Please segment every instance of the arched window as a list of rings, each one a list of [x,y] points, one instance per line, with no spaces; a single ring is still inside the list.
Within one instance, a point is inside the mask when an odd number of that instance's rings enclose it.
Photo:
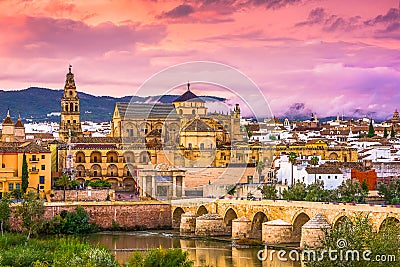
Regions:
[[[75,105],[75,112],[78,112],[78,105]]]
[[[74,108],[73,103],[70,103],[70,111],[73,112]]]
[[[195,115],[196,111],[195,113],[195,109],[192,110],[192,115]]]

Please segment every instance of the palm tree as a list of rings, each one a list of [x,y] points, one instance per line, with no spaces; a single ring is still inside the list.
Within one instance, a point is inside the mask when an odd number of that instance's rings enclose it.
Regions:
[[[294,165],[297,161],[297,156],[295,152],[290,152],[289,155],[288,159],[289,161],[292,165],[292,169],[291,182],[292,187],[294,183],[293,178],[293,171]]]
[[[310,159],[310,164],[314,166],[314,168],[317,164],[318,166],[319,160],[320,159],[316,156],[312,156]],[[316,182],[316,171],[315,174],[315,181],[313,182]]]
[[[70,177],[65,174],[62,175],[62,176],[55,181],[55,185],[58,186],[62,186],[63,188],[63,200],[65,203],[66,195],[66,187],[71,185],[71,182]]]
[[[259,178],[260,180],[262,172],[265,168],[265,163],[262,161],[257,161],[256,166],[256,171],[258,172]]]

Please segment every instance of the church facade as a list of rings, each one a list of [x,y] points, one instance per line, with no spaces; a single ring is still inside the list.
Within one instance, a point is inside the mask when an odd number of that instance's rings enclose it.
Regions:
[[[70,70],[68,74],[61,105],[62,111],[60,131],[60,139],[67,143],[69,131],[72,132],[69,145],[60,145],[58,152],[58,170],[61,172],[67,161],[68,153],[72,154],[75,173],[74,178],[82,183],[86,180],[106,180],[112,183],[114,189],[121,190],[140,190],[142,195],[150,194],[155,195],[166,194],[176,197],[183,195],[184,167],[225,167],[232,163],[241,164],[254,163],[259,160],[260,149],[250,149],[242,139],[243,134],[240,130],[240,108],[238,104],[229,114],[210,114],[204,101],[193,93],[188,83],[187,91],[170,104],[156,103],[116,103],[112,117],[110,137],[82,137],[79,116],[80,107],[73,75]],[[165,188],[167,182],[171,182],[171,187]],[[166,177],[168,173],[172,174],[170,178]],[[179,187],[178,191],[171,189]],[[163,170],[158,170],[160,165]]]

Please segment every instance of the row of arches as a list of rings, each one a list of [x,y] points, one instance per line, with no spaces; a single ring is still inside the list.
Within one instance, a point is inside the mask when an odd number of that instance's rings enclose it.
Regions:
[[[67,112],[79,112],[79,106],[78,104],[70,103],[68,104],[67,102],[65,105],[64,103],[64,107],[63,110]]]
[[[83,151],[79,151],[75,153],[75,162],[78,163],[86,163],[87,161],[86,157],[88,156],[89,158],[89,162],[92,163],[102,163],[104,162],[102,154],[100,151],[92,151],[89,156]],[[118,163],[120,154],[116,151],[108,151],[106,154],[105,158],[105,162],[108,163]],[[135,155],[136,154],[132,151],[128,151],[123,153],[123,162],[128,163],[132,163],[136,162]],[[147,151],[143,151],[139,153],[138,163],[148,163],[150,160],[150,153]]]
[[[101,165],[97,164],[93,164],[90,168],[91,169],[86,169],[84,165],[81,164],[76,166],[76,176],[79,177],[83,177],[87,176],[94,177],[103,177]],[[137,168],[131,165],[128,164],[124,166],[122,174],[123,177],[128,177],[137,176]],[[105,176],[110,177],[119,177],[120,175],[118,167],[114,164],[110,164],[107,168],[107,171]]]
[[[293,231],[292,234],[294,242],[300,242],[301,236],[302,226],[306,223],[312,218],[304,212],[300,212],[294,216],[291,222]],[[262,229],[262,223],[269,221],[267,216],[263,211],[259,211],[254,214],[251,224],[251,229],[252,237],[255,238],[261,239]],[[232,221],[238,218],[237,212],[233,208],[229,207],[226,211],[223,218],[225,226],[228,232],[232,232]],[[379,226],[378,231],[382,231],[382,230],[389,225],[398,224],[400,225],[400,220],[394,217],[389,216],[382,221]],[[180,206],[174,210],[173,215],[173,227],[179,228],[181,217],[184,211]],[[349,217],[345,215],[340,215],[334,219],[333,223],[334,227],[338,227],[344,223],[353,223]],[[208,213],[207,209],[203,204],[197,209],[196,216],[200,216]]]

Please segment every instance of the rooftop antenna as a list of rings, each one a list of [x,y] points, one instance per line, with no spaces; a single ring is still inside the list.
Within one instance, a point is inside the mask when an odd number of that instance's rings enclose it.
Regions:
[[[187,90],[190,91],[190,84],[188,80],[187,86]]]

